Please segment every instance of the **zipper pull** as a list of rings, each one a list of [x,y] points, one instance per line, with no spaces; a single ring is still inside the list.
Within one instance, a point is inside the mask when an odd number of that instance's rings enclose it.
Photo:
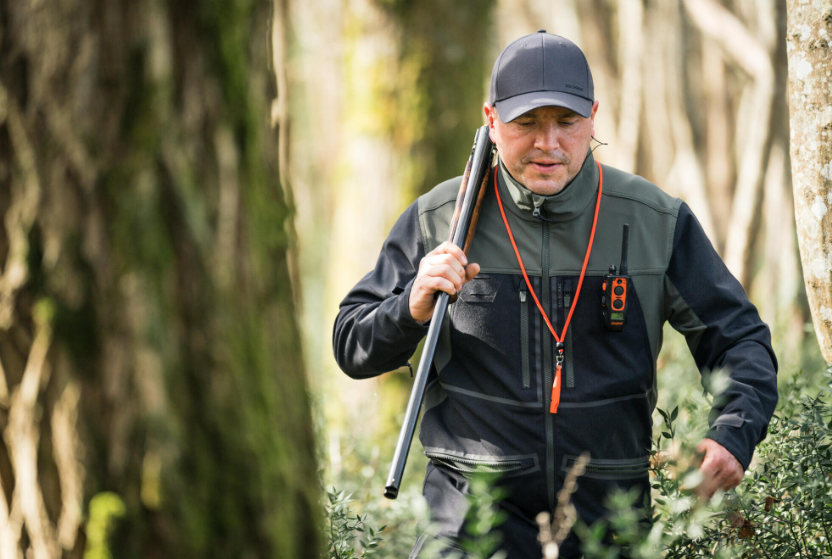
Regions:
[[[561,390],[561,381],[562,369],[564,358],[564,346],[563,342],[558,342],[556,347],[557,347],[558,354],[556,358],[557,362],[552,391],[550,407],[550,413],[557,414],[557,412],[560,400]]]

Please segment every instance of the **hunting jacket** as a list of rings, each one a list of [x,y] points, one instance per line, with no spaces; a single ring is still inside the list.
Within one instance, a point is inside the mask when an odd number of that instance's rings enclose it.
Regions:
[[[648,470],[656,392],[657,359],[662,343],[662,327],[667,321],[684,336],[700,372],[726,370],[731,381],[711,412],[709,437],[724,445],[747,469],[756,445],[764,438],[777,401],[776,362],[768,330],[738,281],[730,274],[688,206],[642,178],[604,165],[602,196],[596,233],[586,275],[567,333],[560,405],[555,415],[549,409],[556,360],[555,341],[529,293],[499,211],[491,180],[468,259],[481,265],[481,273],[463,287],[456,302],[449,306],[426,392],[420,439],[431,462],[464,474],[478,467],[503,473],[501,483],[509,489],[508,503],[531,519],[542,510],[552,511],[567,471],[584,450],[592,457],[573,500],[584,521],[592,522],[604,513],[605,497],[614,486],[649,493]],[[410,317],[408,298],[422,258],[447,238],[461,177],[442,183],[413,203],[399,218],[385,242],[376,265],[344,298],[334,328],[334,353],[341,368],[353,378],[369,377],[404,366],[429,328]],[[590,153],[577,177],[562,192],[548,197],[536,195],[515,181],[501,165],[496,175],[503,205],[532,286],[558,335],[577,296],[577,285],[590,234],[598,191],[599,170]],[[619,332],[607,331],[602,322],[602,282],[611,265],[620,265],[623,224],[629,224],[629,274],[632,279],[625,327]],[[533,215],[535,206],[539,208],[546,222]]]

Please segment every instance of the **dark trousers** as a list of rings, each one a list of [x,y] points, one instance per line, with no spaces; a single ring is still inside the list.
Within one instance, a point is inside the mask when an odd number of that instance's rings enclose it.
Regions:
[[[432,559],[462,552],[458,542],[465,537],[464,528],[465,520],[470,504],[467,498],[469,491],[469,482],[464,476],[446,467],[428,463],[423,492],[431,511],[432,530],[420,536],[410,555],[410,559]],[[543,555],[538,538],[538,527],[535,520],[507,503],[500,503],[500,510],[506,519],[494,530],[502,535],[502,542],[499,549],[505,551],[508,559],[541,559]],[[573,534],[561,546],[560,558],[569,559],[576,559],[580,557],[580,542]]]

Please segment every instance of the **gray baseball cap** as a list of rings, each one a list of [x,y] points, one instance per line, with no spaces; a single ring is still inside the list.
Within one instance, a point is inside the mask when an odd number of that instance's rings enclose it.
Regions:
[[[526,112],[542,106],[554,106],[565,107],[586,118],[590,116],[594,98],[593,80],[588,63],[581,49],[568,39],[541,31],[519,38],[504,49],[496,61],[491,75],[490,102],[497,110],[502,122],[510,122]]]

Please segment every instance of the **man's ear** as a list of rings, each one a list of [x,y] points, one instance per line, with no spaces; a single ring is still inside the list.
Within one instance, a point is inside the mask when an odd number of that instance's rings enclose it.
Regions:
[[[590,118],[591,124],[591,136],[595,137],[594,136],[594,119],[599,106],[599,101],[595,100],[592,107],[591,112]]]
[[[486,102],[483,107],[486,119],[486,123],[489,128],[489,134],[492,141],[496,141],[495,138],[495,119],[499,118],[495,107],[494,107],[489,103]]]
[[[493,127],[493,114],[494,108],[487,102],[483,104],[483,108],[486,120],[486,124],[488,124],[489,128]]]

